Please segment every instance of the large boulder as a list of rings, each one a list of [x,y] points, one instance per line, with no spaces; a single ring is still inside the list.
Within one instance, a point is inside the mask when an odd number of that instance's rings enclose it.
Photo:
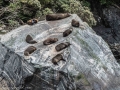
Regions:
[[[12,51],[8,48],[2,44],[0,42],[0,89],[3,90],[16,90],[21,88],[24,83],[24,79],[29,76],[33,75],[33,73],[35,70],[33,66],[29,64],[26,60],[14,52]]]
[[[92,30],[87,24],[87,23],[83,22],[77,15],[74,14],[69,17],[61,20],[51,21],[46,21],[46,20],[38,22],[37,24],[32,26],[26,25],[20,27],[8,33],[1,37],[1,42],[17,54],[21,57],[25,59],[25,62],[29,63],[28,67],[25,68],[27,68],[32,64],[33,68],[34,66],[35,71],[33,71],[33,75],[30,76],[31,80],[25,77],[24,86],[23,88],[32,85],[33,90],[48,90],[52,89],[53,90],[55,89],[60,90],[74,90],[77,88],[78,90],[82,89],[83,90],[118,90],[120,89],[120,66],[116,61],[109,47],[105,41]],[[30,34],[38,43],[31,45],[34,46],[38,49],[28,57],[24,56],[24,50],[29,46],[31,46],[30,44],[26,43],[25,39],[28,34]],[[65,37],[62,36],[62,32],[71,27],[71,20],[74,19],[79,20],[80,24],[84,24],[84,29],[82,28],[73,28],[73,31],[69,36]],[[66,41],[71,43],[70,47],[69,47],[65,49],[60,52],[56,52],[54,47],[58,44]],[[51,60],[57,53],[62,53],[63,57],[66,61],[61,61],[57,64],[59,65],[54,65],[51,61]],[[59,41],[51,45],[45,46],[43,45],[43,41],[50,37],[56,37],[60,40]],[[16,65],[17,68],[20,65]],[[10,68],[11,71],[14,68]],[[34,82],[39,82],[39,84],[38,84]],[[9,76],[13,75],[14,74],[10,74]],[[59,83],[59,78],[61,78]],[[47,87],[51,87],[49,89]],[[37,67],[37,72],[36,70]]]

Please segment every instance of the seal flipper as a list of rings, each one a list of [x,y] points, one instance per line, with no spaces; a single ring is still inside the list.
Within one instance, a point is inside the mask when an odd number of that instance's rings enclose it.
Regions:
[[[32,40],[28,42],[31,44],[34,44],[38,42],[34,40]]]
[[[34,40],[33,39],[30,35],[27,35],[26,38],[26,42],[30,44],[34,44],[38,42]]]
[[[61,59],[63,61],[67,61],[65,59]]]
[[[58,63],[56,62],[54,62],[54,65],[58,65]]]

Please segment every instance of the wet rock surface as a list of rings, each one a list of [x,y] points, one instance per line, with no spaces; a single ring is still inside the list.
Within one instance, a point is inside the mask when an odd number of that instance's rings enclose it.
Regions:
[[[3,44],[11,50],[21,58],[23,58],[28,65],[24,68],[24,63],[21,64],[21,70],[22,68],[29,70],[29,64],[33,69],[34,69],[31,74],[28,73],[31,73],[26,71],[27,75],[21,78],[15,83],[15,87],[19,86],[19,85],[24,88],[20,88],[23,89],[32,88],[32,90],[64,90],[96,90],[119,90],[120,88],[120,81],[119,83],[120,75],[120,66],[116,61],[107,43],[90,28],[85,22],[81,21],[81,19],[76,15],[74,14],[69,17],[61,20],[53,21],[41,21],[36,24],[32,26],[26,25],[20,27],[2,36],[1,39],[2,44]],[[27,47],[31,46],[30,44],[26,43],[25,39],[28,34],[32,36],[35,41],[39,42],[33,45],[38,49],[28,57],[24,56],[24,51]],[[84,30],[80,28],[73,28],[73,32],[68,36],[67,37],[63,37],[62,31],[63,32],[71,27],[71,22],[72,18],[77,20],[85,26]],[[70,42],[71,46],[59,52],[56,52],[55,47],[57,45],[63,42]],[[51,61],[52,58],[58,54],[62,54],[63,58],[67,61],[61,61],[57,64],[59,65],[54,65]],[[45,46],[43,45],[43,41],[47,39],[49,37],[57,37],[58,41],[55,43],[51,45]],[[16,59],[11,59],[15,61],[18,57],[16,55]],[[18,65],[14,66],[13,64],[13,67],[20,67]],[[8,76],[13,76],[13,73]],[[8,70],[15,70],[12,68]],[[14,63],[14,61],[12,62],[10,63]],[[22,80],[22,82],[18,81]],[[1,46],[0,49],[2,48]],[[4,55],[4,50],[3,53]]]

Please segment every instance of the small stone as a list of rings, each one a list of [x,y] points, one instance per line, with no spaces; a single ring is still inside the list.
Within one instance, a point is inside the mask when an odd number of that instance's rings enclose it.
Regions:
[[[4,33],[8,32],[8,30],[3,30],[0,32]]]
[[[0,26],[3,28],[4,28],[7,26],[5,25]]]
[[[2,26],[1,28],[0,26],[0,30],[3,30]]]
[[[80,27],[83,31],[85,28],[85,26],[81,25]]]

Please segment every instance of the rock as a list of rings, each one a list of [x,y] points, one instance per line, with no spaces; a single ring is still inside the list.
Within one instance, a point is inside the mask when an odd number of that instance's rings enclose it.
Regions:
[[[91,27],[84,23],[85,29],[85,30],[80,29],[82,28],[73,28],[73,32],[67,37],[62,37],[62,33],[60,32],[63,32],[71,27],[70,23],[72,19],[77,19],[80,23],[84,22],[76,15],[74,14],[69,17],[61,20],[53,21],[41,21],[36,24],[32,26],[26,25],[20,27],[6,34],[1,37],[1,42],[7,47],[13,50],[15,54],[14,53],[16,59],[11,55],[13,53],[9,52],[8,55],[12,57],[10,57],[9,63],[13,63],[11,67],[13,67],[8,69],[9,65],[7,63],[6,67],[8,65],[7,69],[5,70],[14,71],[15,66],[16,68],[20,66],[22,67],[20,71],[22,71],[26,74],[28,74],[23,77],[20,77],[15,84],[15,88],[16,87],[21,85],[21,80],[25,79],[23,83],[23,88],[28,87],[31,85],[32,90],[39,89],[37,90],[42,90],[41,88],[49,89],[49,86],[51,90],[54,90],[54,88],[58,90],[76,90],[77,86],[75,79],[81,72],[84,75],[85,79],[82,79],[81,82],[84,82],[83,89],[94,90],[120,90],[120,66],[116,61],[107,43],[99,36],[93,31]],[[26,43],[25,39],[28,34],[32,35],[34,40],[35,39],[39,42],[33,45],[38,48],[37,49],[34,53],[31,54],[29,59],[25,60],[24,59],[20,60],[17,58],[23,58],[24,56],[24,51],[29,45],[30,44]],[[51,61],[51,60],[57,53],[61,53],[66,61],[67,62],[61,61],[55,66]],[[55,46],[64,42],[70,42],[71,46],[65,49],[60,52],[56,52],[55,50]],[[45,46],[43,45],[43,41],[49,37],[57,37],[59,41],[51,45]],[[60,72],[62,75],[61,80],[56,81],[57,76],[58,78],[57,72]],[[11,73],[7,76],[15,78],[13,73]],[[5,51],[1,50],[0,51],[1,51],[0,55],[5,53]],[[34,67],[35,72],[33,71],[27,72],[33,68]],[[16,60],[17,60],[16,63],[20,63],[20,65],[18,64],[14,65],[15,61]],[[3,62],[2,55],[0,61]],[[39,69],[36,73],[36,68],[40,69],[40,72]],[[2,45],[1,47],[0,45],[0,49],[3,49]],[[1,67],[5,65],[1,63]],[[84,83],[87,79],[88,83]],[[88,85],[89,82],[89,87],[84,85]],[[28,81],[30,83],[25,83]],[[5,54],[3,57],[6,57]],[[7,78],[6,81],[8,80]]]
[[[103,25],[101,25],[94,27],[93,28],[98,35],[102,36],[103,39],[109,44],[110,48],[113,48],[111,49],[117,61],[120,63],[119,60],[120,62],[119,58],[120,60],[119,53],[116,57],[116,54],[113,52],[120,52],[120,47],[118,47],[120,44],[120,29],[119,31],[120,25],[120,13],[119,15],[120,11],[118,8],[112,6],[110,7],[104,8],[103,10],[103,14],[104,18],[103,16],[102,18],[104,22],[103,24],[102,22]],[[103,26],[104,24],[106,26]],[[113,50],[114,48],[115,50],[116,51]],[[117,43],[117,48],[116,46]]]
[[[27,61],[26,61],[21,57],[17,54],[12,51],[2,44],[0,42],[0,80],[1,78],[0,83],[0,88],[4,88],[1,90],[9,90],[18,89],[22,87],[23,82],[24,78],[29,77],[27,76],[33,75],[31,74],[35,71],[34,70],[33,66],[29,65]]]
[[[1,30],[1,33],[5,33],[9,31],[7,30]]]
[[[0,31],[1,30],[4,28],[0,27]]]
[[[7,26],[5,25],[0,26],[3,28],[4,28]]]

